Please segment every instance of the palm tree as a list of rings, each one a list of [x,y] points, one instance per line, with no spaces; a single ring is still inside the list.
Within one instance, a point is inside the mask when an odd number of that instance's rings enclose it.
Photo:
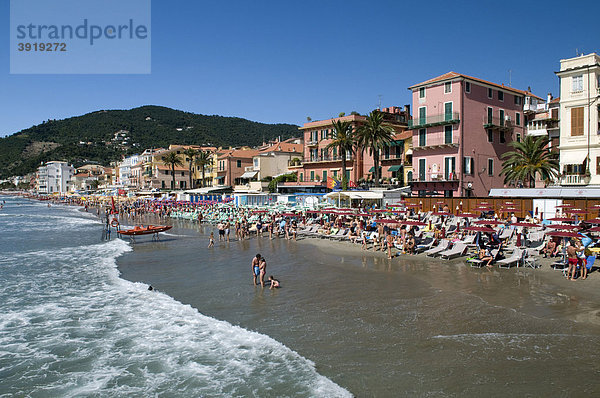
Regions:
[[[194,158],[198,155],[198,151],[192,148],[188,148],[183,151],[183,155],[185,155],[188,159],[189,175],[190,189],[194,188],[193,184],[192,171],[194,164]]]
[[[342,178],[342,189],[347,190],[348,180],[346,177],[346,156],[347,152],[354,153],[355,137],[352,124],[350,121],[344,121],[338,120],[332,122],[335,132],[330,143],[326,147],[327,151],[333,148],[336,148],[340,155],[342,164],[341,166]]]
[[[171,152],[161,157],[162,162],[166,165],[170,165],[172,173],[172,184],[171,189],[175,189],[175,167],[178,166],[183,166],[183,164],[179,156],[176,152]]]
[[[534,182],[537,175],[547,184],[558,176],[559,162],[556,154],[551,152],[548,147],[549,141],[548,137],[540,136],[537,137],[528,135],[520,142],[514,141],[509,144],[515,150],[504,153],[501,157],[504,161],[500,175],[504,175],[504,183],[507,184],[527,181],[529,186]]]
[[[212,162],[211,156],[212,154],[210,152],[206,151],[199,151],[196,157],[195,163],[196,165],[201,167],[202,173],[202,185],[204,188],[205,182],[205,166],[211,164]]]
[[[367,117],[363,125],[360,126],[357,131],[357,143],[363,152],[367,147],[369,150],[369,154],[373,157],[374,163],[374,174],[375,184],[379,185],[380,172],[379,167],[379,154],[381,149],[386,145],[390,143],[393,139],[394,130],[390,126],[384,125],[383,114],[378,110],[373,110]]]

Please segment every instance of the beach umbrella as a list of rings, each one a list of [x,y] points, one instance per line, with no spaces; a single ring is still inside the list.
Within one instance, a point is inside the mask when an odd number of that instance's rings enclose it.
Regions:
[[[581,236],[577,233],[572,231],[551,231],[547,233],[546,234],[546,235],[555,237],[570,238],[577,237]]]
[[[387,223],[399,223],[400,221],[401,220],[387,219],[376,219],[375,222],[378,223],[386,224]]]
[[[594,227],[584,231],[584,232],[588,233],[586,232],[600,232],[600,227]]]
[[[511,226],[521,227],[534,228],[538,228],[542,227],[541,225],[533,223],[523,222],[519,222],[511,224]]]
[[[579,229],[581,228],[575,225],[563,224],[559,224],[557,225],[548,225],[548,228],[554,229],[565,230],[572,230]]]
[[[598,218],[594,218],[596,219],[593,219],[585,221],[586,223],[593,224],[600,224],[600,219]]]
[[[495,230],[489,227],[483,226],[472,226],[463,228],[465,231],[474,231],[481,232],[492,233],[496,232]]]
[[[384,213],[389,211],[385,209],[373,209],[375,210],[371,210],[371,212],[376,213]]]
[[[491,211],[495,210],[489,207],[477,207],[473,210],[478,211],[480,211],[485,212]]]
[[[573,222],[576,220],[572,218],[562,217],[556,217],[548,219],[549,221],[566,222]]]
[[[474,218],[478,217],[478,215],[471,213],[461,213],[457,214],[457,217],[468,218]]]
[[[453,213],[445,212],[433,212],[432,215],[437,216],[451,216],[452,214]]]
[[[399,221],[399,224],[410,226],[426,226],[427,224],[427,223],[419,221],[413,220],[401,220],[403,221]]]
[[[367,213],[360,213],[358,214],[357,215],[357,216],[364,217],[370,217],[371,215]]]
[[[490,220],[484,219],[482,220],[477,220],[473,222],[473,224],[486,225],[495,225],[504,224],[504,222],[497,220],[492,219]]]
[[[564,204],[555,206],[557,208],[572,208],[573,206],[574,205],[567,204]]]
[[[588,212],[584,210],[579,209],[576,209],[572,210],[566,210],[563,212],[570,214],[587,214]]]
[[[404,206],[409,207],[419,207],[422,205],[415,203],[408,203]]]

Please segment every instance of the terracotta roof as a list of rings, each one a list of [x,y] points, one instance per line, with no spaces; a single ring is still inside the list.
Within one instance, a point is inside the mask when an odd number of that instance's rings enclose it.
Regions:
[[[299,153],[303,152],[303,145],[301,144],[294,144],[285,142],[281,142],[272,145],[260,150],[259,152],[261,153],[277,151],[280,152],[295,152]]]
[[[504,90],[516,92],[523,95],[532,95],[538,98],[542,99],[526,91],[521,90],[506,86],[491,82],[485,80],[462,74],[460,74],[452,71],[439,76],[428,80],[421,83],[410,86],[409,90],[422,86],[428,85],[434,83],[452,79],[460,77],[463,78],[479,82],[484,84],[493,86]]]
[[[228,150],[220,155],[219,154],[218,159],[222,159],[230,157],[235,158],[247,158],[249,159],[258,154],[259,152],[258,150],[250,149],[235,149],[231,150]]]
[[[558,97],[553,99],[549,102],[552,104],[555,103],[559,103],[560,101],[560,97]]]

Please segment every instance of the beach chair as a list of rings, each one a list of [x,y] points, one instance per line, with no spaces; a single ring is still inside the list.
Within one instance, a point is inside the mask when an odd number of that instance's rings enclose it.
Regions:
[[[416,254],[421,253],[427,250],[431,249],[435,241],[436,240],[432,237],[428,237],[423,239],[417,244],[415,248],[415,252]]]
[[[499,268],[511,268],[512,265],[516,265],[518,267],[520,263],[522,263],[525,255],[526,253],[525,251],[518,248],[515,248],[511,256],[507,258],[500,260],[496,261]]]
[[[525,267],[529,267],[535,269],[541,267],[541,264],[538,257],[540,253],[536,253],[538,254],[533,256],[529,249],[525,249],[524,252],[525,252],[524,257],[523,263]]]
[[[431,249],[425,251],[426,256],[434,257],[439,253],[440,253],[448,249],[450,245],[449,241],[443,238],[437,246]]]
[[[504,228],[502,232],[499,237],[500,239],[500,240],[504,241],[510,239],[512,236],[514,232],[514,229],[508,228]]]
[[[467,245],[463,242],[457,242],[451,249],[441,252],[439,255],[440,258],[449,260],[458,257],[462,256],[466,253],[468,249]]]
[[[484,262],[484,261],[478,258],[472,258],[474,259],[469,259],[468,258],[467,263],[471,265],[471,267],[482,267]],[[494,249],[492,250],[491,251],[491,255],[493,258],[491,262],[491,264],[495,262],[500,252],[500,249]]]
[[[347,228],[342,228],[334,235],[329,237],[329,239],[334,240],[341,240],[345,238],[349,231],[349,229]]]

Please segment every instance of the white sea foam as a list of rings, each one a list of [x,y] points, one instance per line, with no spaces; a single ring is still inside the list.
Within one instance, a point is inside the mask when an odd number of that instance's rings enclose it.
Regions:
[[[270,337],[208,317],[160,292],[147,290],[147,285],[119,279],[115,259],[132,248],[121,239],[101,244],[0,255],[0,270],[8,271],[2,278],[12,277],[12,284],[3,279],[0,288],[0,371],[0,395],[64,396],[71,397],[86,395],[135,396],[161,395],[188,396],[351,396],[348,392],[316,372],[314,364]]]

